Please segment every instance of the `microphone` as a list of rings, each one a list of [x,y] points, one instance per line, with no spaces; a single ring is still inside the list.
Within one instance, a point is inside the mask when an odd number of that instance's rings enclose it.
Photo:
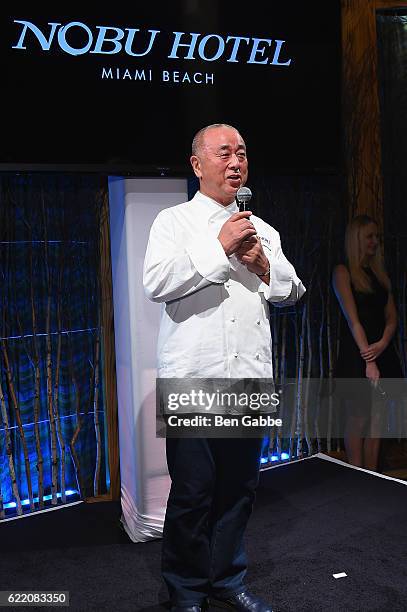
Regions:
[[[247,187],[240,187],[237,191],[235,198],[237,203],[239,207],[239,212],[246,211],[246,208],[250,201],[252,197],[252,191]]]

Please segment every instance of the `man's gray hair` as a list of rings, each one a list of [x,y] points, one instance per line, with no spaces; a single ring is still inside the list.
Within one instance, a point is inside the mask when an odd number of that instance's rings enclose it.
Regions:
[[[197,155],[199,151],[202,146],[205,134],[209,130],[219,128],[230,128],[235,130],[238,132],[237,128],[228,124],[222,123],[215,123],[202,128],[196,133],[193,139],[192,144],[192,155]]]

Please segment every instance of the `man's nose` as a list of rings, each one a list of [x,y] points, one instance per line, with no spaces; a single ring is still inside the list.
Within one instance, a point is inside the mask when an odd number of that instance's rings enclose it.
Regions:
[[[232,154],[229,164],[229,166],[233,169],[241,170],[240,169],[241,162],[240,160],[236,154]]]

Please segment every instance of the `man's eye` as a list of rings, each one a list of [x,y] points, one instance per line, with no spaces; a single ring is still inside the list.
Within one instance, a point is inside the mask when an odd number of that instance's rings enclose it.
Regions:
[[[240,153],[238,153],[237,156],[239,159],[243,159],[243,161],[246,157],[246,154],[242,152]]]

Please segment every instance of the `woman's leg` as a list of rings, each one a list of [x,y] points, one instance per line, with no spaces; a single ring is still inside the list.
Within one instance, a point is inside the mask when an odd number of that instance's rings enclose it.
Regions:
[[[364,435],[366,422],[366,418],[362,416],[354,416],[348,415],[346,423],[344,437],[345,448],[348,461],[351,464],[359,467],[363,467],[363,463],[364,457],[363,452],[364,444]]]
[[[380,446],[380,438],[365,438],[363,448],[364,454],[363,467],[373,471],[377,471],[378,465],[378,461]]]

